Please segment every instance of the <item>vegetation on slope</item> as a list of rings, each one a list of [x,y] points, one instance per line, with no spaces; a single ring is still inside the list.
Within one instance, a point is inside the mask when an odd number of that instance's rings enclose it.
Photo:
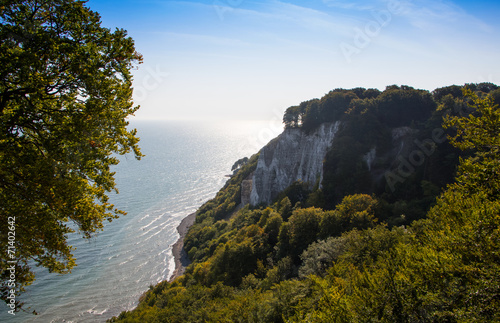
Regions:
[[[412,322],[488,322],[500,320],[500,255],[500,172],[500,112],[494,101],[499,91],[487,84],[475,86],[474,91],[451,87],[436,90],[431,94],[437,109],[430,112],[421,129],[432,128],[443,117],[453,146],[464,151],[455,174],[454,182],[444,187],[424,181],[418,176],[408,176],[393,192],[384,190],[382,194],[365,194],[355,191],[345,195],[331,208],[327,208],[329,196],[317,188],[311,193],[300,183],[293,184],[273,205],[253,209],[247,206],[228,217],[235,210],[229,205],[238,201],[232,187],[252,172],[252,161],[241,169],[241,175],[230,180],[213,201],[200,208],[197,222],[190,232],[186,249],[193,261],[184,275],[171,282],[162,282],[144,294],[136,310],[121,313],[113,322]],[[410,223],[398,210],[407,210],[402,206],[422,200],[422,193],[414,187],[422,187],[428,207],[416,212]],[[363,100],[375,100],[383,95],[372,90]],[[426,172],[439,172],[437,161],[426,168]],[[396,213],[402,221],[398,223],[393,219]],[[343,114],[340,118],[350,118],[352,114]],[[481,87],[488,87],[488,96]],[[324,187],[330,184],[325,176]],[[292,126],[302,126],[301,121]]]

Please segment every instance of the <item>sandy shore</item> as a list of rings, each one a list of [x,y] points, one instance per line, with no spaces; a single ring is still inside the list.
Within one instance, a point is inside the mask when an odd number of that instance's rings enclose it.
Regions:
[[[184,239],[187,233],[190,226],[194,223],[196,215],[194,212],[182,220],[177,229],[180,236],[176,243],[173,245],[172,252],[174,257],[175,263],[175,269],[173,273],[170,278],[170,282],[171,281],[180,276],[184,274],[186,268],[190,263],[187,254],[184,249]]]

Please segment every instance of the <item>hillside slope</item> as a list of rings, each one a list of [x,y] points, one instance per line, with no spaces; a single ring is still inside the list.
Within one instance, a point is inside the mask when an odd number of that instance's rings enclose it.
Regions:
[[[213,199],[200,208],[185,240],[185,249],[192,261],[184,275],[171,282],[162,282],[143,295],[136,310],[124,313],[111,321],[136,322],[365,322],[369,320],[379,322],[462,322],[499,320],[499,294],[500,204],[499,143],[500,112],[492,103],[500,100],[500,90],[493,84],[468,84],[473,91],[462,93],[462,87],[452,86],[430,92],[404,87],[389,86],[384,92],[362,89],[334,90],[321,99],[312,100],[288,109],[283,119],[288,132],[312,146],[311,136],[328,148],[310,156],[287,143],[285,151],[278,148],[280,140],[288,140],[286,134],[269,144],[244,164]],[[247,193],[250,179],[259,193],[255,204],[247,197],[242,198],[242,185]],[[288,187],[265,190],[281,177],[294,180]],[[302,167],[320,159],[323,167],[322,176],[317,167]],[[296,164],[306,154],[311,161]]]

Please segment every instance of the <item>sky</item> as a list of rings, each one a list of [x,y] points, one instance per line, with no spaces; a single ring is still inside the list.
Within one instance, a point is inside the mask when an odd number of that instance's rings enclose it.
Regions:
[[[134,70],[134,101],[141,106],[133,118],[140,119],[255,120],[280,119],[286,108],[314,98],[320,98],[332,89],[361,87],[384,90],[387,85],[405,85],[428,90],[455,84],[490,82],[500,85],[500,0],[453,0],[311,0],[307,1],[219,0],[179,1],[153,0],[89,0],[87,6],[101,14],[102,26],[113,29],[122,27],[134,39],[137,51],[144,55],[144,62]]]

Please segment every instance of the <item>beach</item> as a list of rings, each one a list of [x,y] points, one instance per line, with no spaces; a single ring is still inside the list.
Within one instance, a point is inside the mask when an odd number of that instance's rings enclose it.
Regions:
[[[186,268],[190,263],[188,256],[184,249],[184,240],[188,231],[190,226],[194,223],[196,217],[196,213],[192,213],[182,220],[177,229],[179,235],[179,239],[175,243],[172,248],[172,252],[174,257],[175,265],[175,269],[169,280],[172,281],[178,277],[184,274]]]

